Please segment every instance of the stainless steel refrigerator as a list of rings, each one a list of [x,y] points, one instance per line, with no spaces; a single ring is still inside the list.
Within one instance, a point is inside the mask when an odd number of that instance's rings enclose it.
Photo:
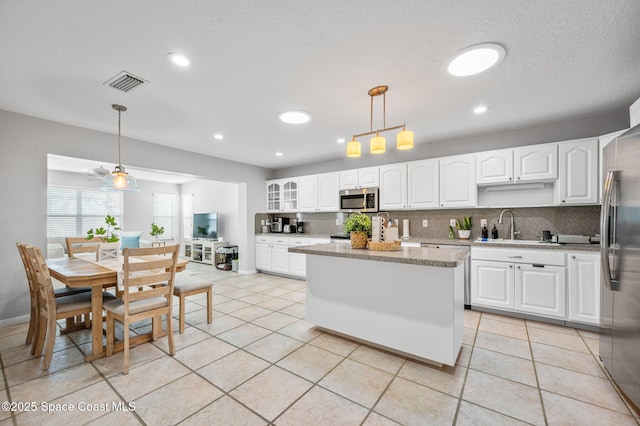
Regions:
[[[614,380],[634,404],[640,407],[640,124],[619,136],[604,148],[603,165],[604,180],[601,216],[602,311],[600,342],[600,357]]]

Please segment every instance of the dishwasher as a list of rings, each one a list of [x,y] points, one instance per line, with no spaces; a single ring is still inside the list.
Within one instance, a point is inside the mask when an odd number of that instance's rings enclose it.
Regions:
[[[467,256],[464,265],[464,305],[466,309],[470,309],[471,300],[470,293],[470,275],[471,271],[470,260],[470,256]],[[463,250],[467,253],[471,252],[470,251],[470,246],[462,245],[436,244],[422,243],[420,247],[450,249]]]

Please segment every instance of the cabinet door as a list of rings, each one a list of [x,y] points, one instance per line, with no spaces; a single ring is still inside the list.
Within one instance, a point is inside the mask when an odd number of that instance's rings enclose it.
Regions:
[[[298,194],[299,212],[315,212],[318,208],[317,202],[318,198],[318,175],[313,175],[309,176],[298,177]]]
[[[297,211],[298,207],[298,182],[297,178],[290,178],[288,179],[284,179],[281,185],[282,191],[282,204],[281,206],[283,211],[289,211],[293,212]]]
[[[557,184],[559,200],[560,204],[596,204],[598,200],[598,177],[597,173],[598,169],[598,143],[597,139],[590,139],[578,141],[559,143],[559,176]]]
[[[477,189],[475,182],[475,156],[472,154],[449,157],[440,159],[439,167],[440,171],[440,203],[441,207],[453,207],[476,206]]]
[[[379,170],[380,178],[380,210],[395,210],[407,208],[407,165],[404,163],[384,166],[381,166]]]
[[[500,150],[476,153],[476,184],[508,183],[513,181],[513,149]]]
[[[271,268],[272,271],[287,274],[289,273],[289,260],[288,245],[278,245],[274,244],[271,249],[271,257],[272,261]]]
[[[359,187],[379,187],[379,167],[371,167],[367,168],[358,169],[358,183]]]
[[[515,148],[514,151],[514,179],[516,182],[523,181],[553,180],[558,178],[558,159],[557,144],[544,144]]]
[[[513,263],[473,260],[471,262],[471,304],[495,307],[505,309],[514,309],[514,267]]]
[[[281,186],[280,181],[267,181],[266,184],[267,206],[267,211],[272,212],[279,212],[281,209],[281,199],[280,201],[281,193]]]
[[[289,274],[302,277],[306,276],[306,255],[299,253],[289,253]]]
[[[348,170],[339,172],[339,190],[346,189],[353,189],[358,187],[358,172],[357,168],[352,170]]]
[[[433,208],[439,206],[439,178],[438,159],[412,162],[407,164],[407,179],[408,183],[407,196],[407,205],[411,208]]]
[[[317,202],[318,211],[329,212],[335,212],[339,211],[339,172],[333,172],[331,173],[326,173],[318,175],[317,180],[317,188],[318,204]]]
[[[268,243],[256,243],[256,269],[270,271],[271,269],[271,245]]]
[[[527,264],[516,265],[515,282],[515,306],[516,310],[538,314],[545,316],[552,317],[564,318],[566,310],[565,281],[565,267],[547,266],[539,267]]]
[[[592,254],[573,253],[569,253],[568,272],[569,320],[594,324],[600,324],[600,256]]]

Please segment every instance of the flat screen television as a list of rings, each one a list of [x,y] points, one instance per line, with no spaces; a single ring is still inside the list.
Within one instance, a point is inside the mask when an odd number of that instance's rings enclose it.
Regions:
[[[216,239],[218,231],[218,220],[217,213],[199,213],[193,215],[193,233],[192,237],[195,239],[199,238]]]

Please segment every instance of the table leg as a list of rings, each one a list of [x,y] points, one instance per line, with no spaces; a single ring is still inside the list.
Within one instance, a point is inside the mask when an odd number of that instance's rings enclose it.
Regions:
[[[92,319],[92,354],[86,357],[87,361],[89,361],[103,357],[105,354],[103,346],[102,310],[103,295],[102,297],[103,290],[101,286],[92,286],[91,291]]]

